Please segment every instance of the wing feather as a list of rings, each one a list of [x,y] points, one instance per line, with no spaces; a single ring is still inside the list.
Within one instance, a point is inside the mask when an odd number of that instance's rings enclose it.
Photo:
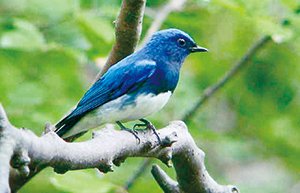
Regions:
[[[102,105],[123,95],[136,91],[143,83],[149,79],[156,69],[156,63],[153,61],[145,60],[141,60],[141,61],[125,65],[126,61],[121,64],[112,66],[107,72],[107,73],[100,78],[85,94],[78,104],[74,111],[64,118],[58,123],[56,124],[57,132],[62,135],[74,126],[84,115]]]

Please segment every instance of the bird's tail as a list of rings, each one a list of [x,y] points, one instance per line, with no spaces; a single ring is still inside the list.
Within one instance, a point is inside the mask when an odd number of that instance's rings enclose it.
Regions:
[[[56,127],[55,131],[57,134],[59,136],[65,140],[66,141],[70,142],[74,140],[85,133],[86,133],[86,131],[75,134],[76,135],[68,136],[64,137],[65,134],[74,126],[79,122],[82,117],[80,116],[71,117],[70,114],[69,114],[58,122],[55,126]]]

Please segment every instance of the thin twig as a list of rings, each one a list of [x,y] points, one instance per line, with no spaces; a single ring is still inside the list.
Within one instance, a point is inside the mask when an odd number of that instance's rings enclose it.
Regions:
[[[180,191],[179,185],[177,181],[175,181],[171,178],[170,177],[162,168],[155,164],[154,164],[151,171],[152,175],[159,185],[164,192],[166,192],[179,193]]]
[[[124,185],[124,189],[128,190],[128,188],[129,188],[135,183],[136,179],[140,177],[146,170],[146,167],[151,164],[151,160],[153,159],[149,158],[145,158],[144,162],[143,163],[130,179],[127,181],[125,187]]]

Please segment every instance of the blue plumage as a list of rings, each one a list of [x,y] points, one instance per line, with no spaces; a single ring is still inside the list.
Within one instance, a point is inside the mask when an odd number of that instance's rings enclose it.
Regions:
[[[118,122],[134,120],[143,118],[149,114],[154,113],[161,109],[169,99],[175,88],[178,82],[179,76],[179,70],[185,59],[191,52],[201,52],[208,51],[207,49],[197,46],[189,35],[184,32],[177,29],[167,29],[155,33],[142,49],[130,55],[114,65],[87,91],[74,110],[57,124],[56,123],[57,133],[64,138],[68,138],[87,130],[109,122]]]

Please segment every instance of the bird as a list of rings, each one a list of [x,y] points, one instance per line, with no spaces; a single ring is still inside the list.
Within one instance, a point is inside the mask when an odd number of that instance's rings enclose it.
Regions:
[[[138,139],[135,126],[144,126],[152,129],[159,139],[159,138],[152,123],[144,118],[149,115],[157,112],[166,105],[173,93],[177,85],[179,79],[180,69],[186,58],[189,54],[197,52],[208,52],[209,50],[203,47],[198,46],[190,36],[185,32],[178,29],[171,28],[155,32],[141,49],[124,58],[110,67],[104,75],[94,83],[77,104],[76,108],[58,122],[55,126],[55,132],[61,137],[67,141],[71,141],[73,137],[81,135],[90,129],[96,128],[107,123],[117,123],[122,130],[126,130],[130,132]],[[122,123],[137,120],[143,123],[134,125],[133,129],[125,127]]]

